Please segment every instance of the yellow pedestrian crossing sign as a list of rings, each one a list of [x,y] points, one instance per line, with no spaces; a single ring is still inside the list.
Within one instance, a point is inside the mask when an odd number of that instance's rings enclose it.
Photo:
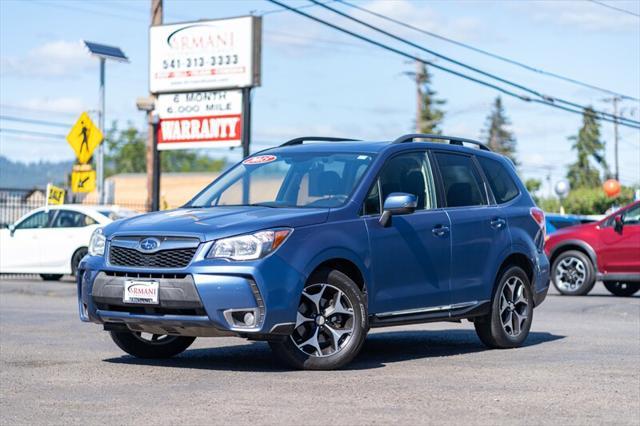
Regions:
[[[90,165],[79,166],[74,166],[71,177],[71,188],[72,192],[77,193],[86,193],[91,192],[95,190],[96,184],[96,172],[92,169]]]
[[[83,112],[68,134],[66,139],[74,151],[80,164],[86,164],[90,159],[95,149],[99,146],[103,139],[103,135],[101,131],[91,120],[89,116],[86,112]]]

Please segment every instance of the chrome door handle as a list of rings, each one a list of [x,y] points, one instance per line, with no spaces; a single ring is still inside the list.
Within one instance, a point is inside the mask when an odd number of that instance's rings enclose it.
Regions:
[[[492,218],[490,222],[490,226],[495,229],[502,229],[504,228],[506,224],[506,220],[502,218]]]
[[[439,237],[443,237],[449,233],[449,228],[448,226],[440,225],[436,225],[436,226],[432,228],[432,232],[435,236]]]

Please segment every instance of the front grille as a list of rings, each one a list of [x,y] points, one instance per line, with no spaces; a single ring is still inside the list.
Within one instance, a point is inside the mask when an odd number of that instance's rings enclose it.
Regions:
[[[153,253],[143,253],[138,250],[115,246],[111,246],[109,253],[109,262],[113,265],[135,267],[168,268],[183,268],[187,266],[195,254],[197,247],[164,250]]]

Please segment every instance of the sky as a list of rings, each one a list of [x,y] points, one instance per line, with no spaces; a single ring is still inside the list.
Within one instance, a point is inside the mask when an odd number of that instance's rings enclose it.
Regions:
[[[80,40],[88,40],[121,47],[131,60],[129,64],[107,63],[106,120],[124,127],[129,123],[143,130],[145,116],[135,108],[135,98],[148,95],[148,32],[150,0],[109,1],[0,0],[0,154],[19,161],[71,160],[74,156],[64,137],[82,110],[94,113],[98,105],[98,61],[85,53]],[[266,1],[164,0],[164,23],[263,14],[262,85],[253,90],[252,133],[253,151],[302,135],[348,136],[363,139],[391,139],[413,130],[415,115],[415,84],[408,74],[416,68],[408,60],[301,17]],[[427,30],[530,65],[640,99],[640,16],[640,1],[606,1],[610,5],[630,11],[631,15],[587,1],[467,1],[352,0],[360,6]],[[577,134],[582,116],[512,98],[502,98],[517,141],[521,175],[544,180],[543,194],[566,175],[566,166],[576,159],[568,137]],[[332,2],[331,6],[368,21],[430,49],[551,95],[613,113],[607,94],[568,83],[510,65]],[[432,68],[433,88],[446,103],[443,133],[478,139],[497,92]],[[640,130],[620,126],[620,176],[623,184],[640,183]],[[414,48],[402,45],[316,6],[303,11],[380,40],[440,65],[461,70]],[[603,122],[601,130],[607,149],[607,161],[613,165],[613,124]],[[626,100],[620,104],[623,116],[640,121],[640,102]],[[240,151],[223,148],[208,151],[208,155],[239,159]],[[301,6],[309,2],[287,0],[288,5]]]

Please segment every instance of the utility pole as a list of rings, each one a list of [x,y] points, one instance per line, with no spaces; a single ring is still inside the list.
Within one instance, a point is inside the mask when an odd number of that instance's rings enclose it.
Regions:
[[[154,111],[147,111],[147,117],[148,129],[146,149],[147,195],[146,205],[152,210],[158,210],[159,208],[160,152],[157,150],[155,134],[157,130],[157,125],[153,122],[157,119],[153,115]],[[163,23],[163,0],[151,0],[151,26],[160,25]],[[150,96],[155,102],[156,96],[150,92]]]
[[[423,100],[422,85],[424,77],[423,72],[423,63],[420,61],[416,61],[416,70],[415,74],[416,90],[416,133],[421,133],[422,124],[423,106]]]
[[[622,99],[618,96],[612,96],[614,97],[604,99],[605,102],[612,102],[613,108],[613,115],[615,116],[613,125],[614,127],[614,171],[615,169],[614,175],[615,179],[619,181],[619,158],[618,147],[619,143],[618,122],[618,104]]]

